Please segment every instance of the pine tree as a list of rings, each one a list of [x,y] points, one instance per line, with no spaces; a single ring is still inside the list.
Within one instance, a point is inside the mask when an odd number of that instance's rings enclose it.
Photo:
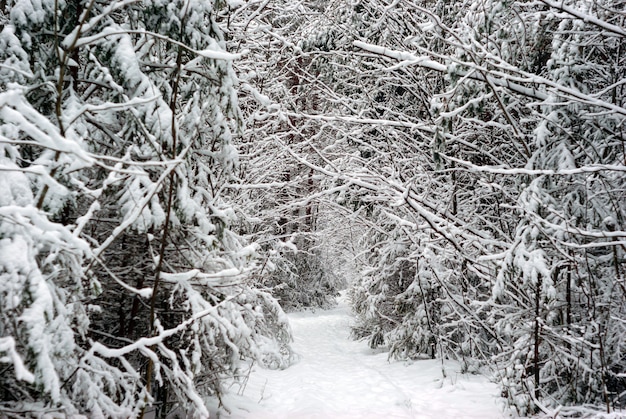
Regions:
[[[3,408],[6,412],[47,411],[105,417],[142,415],[148,405],[158,404],[161,416],[176,408],[203,417],[208,416],[207,398],[221,396],[224,380],[236,378],[247,362],[255,360],[268,367],[284,367],[290,363],[289,329],[281,309],[272,297],[251,285],[257,247],[238,236],[231,228],[238,220],[223,185],[231,181],[238,161],[233,139],[240,127],[232,61],[236,56],[226,53],[213,2],[119,2],[108,4],[91,2],[18,1],[8,4],[3,20],[0,82],[5,90],[0,95],[3,170],[13,176],[2,183],[7,196],[1,221],[3,255],[25,254],[17,263],[2,257],[2,300],[11,301],[1,320],[2,349],[14,374],[3,374]]]

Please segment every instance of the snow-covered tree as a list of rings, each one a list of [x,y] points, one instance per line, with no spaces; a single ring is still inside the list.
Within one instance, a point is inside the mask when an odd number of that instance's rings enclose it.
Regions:
[[[512,403],[524,412],[542,409],[547,412],[560,405],[603,404],[608,411],[621,406],[624,383],[620,375],[623,370],[623,349],[615,344],[623,334],[623,249],[617,237],[622,237],[624,207],[619,197],[623,187],[623,151],[618,128],[624,117],[619,74],[623,74],[623,59],[620,51],[625,30],[615,22],[619,7],[613,4],[554,4],[548,1],[539,11],[534,3],[489,1],[462,4],[453,18],[428,5],[412,4],[423,23],[416,27],[415,45],[402,49],[383,42],[377,44],[358,39],[354,46],[399,63],[392,68],[416,67],[447,75],[441,91],[430,99],[434,106],[434,158],[440,169],[455,174],[444,182],[455,190],[453,210],[445,215],[445,229],[434,229],[438,236],[446,238],[455,218],[465,221],[452,236],[460,246],[454,250],[480,278],[492,287],[492,297],[482,291],[471,304],[482,314],[471,321],[498,339],[497,375]],[[460,292],[463,288],[463,268],[449,278],[447,289],[461,308]],[[463,247],[470,233],[478,244],[475,257]],[[581,410],[562,408],[562,412],[578,414]]]
[[[0,66],[0,144],[2,148],[2,266],[1,358],[10,373],[2,374],[3,411],[17,413],[58,411],[63,415],[82,414],[105,417],[138,416],[155,402],[163,415],[174,408],[207,417],[207,398],[221,395],[223,379],[237,376],[247,359],[273,368],[290,364],[289,331],[283,312],[274,299],[252,286],[257,246],[248,244],[231,229],[238,219],[223,186],[233,181],[238,159],[233,137],[239,133],[239,118],[232,62],[237,56],[226,53],[213,2],[137,2],[31,1],[10,1],[2,11]]]

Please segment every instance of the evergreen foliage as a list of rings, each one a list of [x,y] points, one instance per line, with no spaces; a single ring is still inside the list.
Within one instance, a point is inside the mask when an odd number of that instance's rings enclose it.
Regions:
[[[1,42],[0,144],[2,148],[1,278],[0,349],[4,366],[0,381],[3,414],[36,415],[47,413],[96,417],[137,417],[154,405],[164,418],[173,409],[206,418],[208,398],[221,396],[224,382],[238,378],[252,360],[271,368],[285,368],[291,361],[288,321],[275,299],[253,284],[257,246],[248,243],[231,229],[238,219],[223,185],[233,180],[238,161],[233,139],[240,127],[231,54],[227,54],[211,1],[166,2],[28,1],[3,2]]]

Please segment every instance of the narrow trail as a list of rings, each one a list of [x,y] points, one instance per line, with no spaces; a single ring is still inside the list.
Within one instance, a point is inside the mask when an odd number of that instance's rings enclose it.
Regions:
[[[441,360],[421,360],[410,363],[388,362],[387,355],[370,349],[365,342],[355,342],[349,338],[351,317],[346,301],[341,301],[338,307],[333,310],[290,314],[295,340],[293,347],[302,357],[299,363],[283,371],[272,371],[255,368],[244,390],[243,397],[232,401],[241,407],[231,407],[232,413],[221,417],[248,419],[323,419],[380,418],[503,418],[508,416],[503,413],[497,387],[482,376],[459,374],[459,364],[447,361],[443,366]]]

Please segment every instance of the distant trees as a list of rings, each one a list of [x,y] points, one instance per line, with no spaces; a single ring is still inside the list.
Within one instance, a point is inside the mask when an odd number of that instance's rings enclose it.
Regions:
[[[323,235],[319,221],[320,208],[328,204],[325,190],[325,178],[315,171],[316,165],[325,165],[321,151],[332,143],[328,136],[332,129],[326,121],[302,120],[300,113],[322,115],[330,111],[331,106],[325,99],[325,94],[330,91],[323,86],[329,76],[327,60],[315,54],[316,47],[333,40],[316,32],[316,20],[323,9],[321,5],[284,1],[266,3],[249,2],[234,10],[229,20],[229,39],[232,50],[245,52],[245,56],[233,63],[241,79],[240,100],[244,123],[244,140],[240,145],[240,170],[243,186],[233,186],[239,190],[238,197],[249,214],[255,214],[241,223],[242,232],[262,244],[260,251],[265,255],[266,261],[260,281],[288,310],[309,307],[326,307],[333,304],[343,282],[333,271],[322,247]]]
[[[221,396],[223,380],[237,378],[249,359],[270,367],[285,367],[290,363],[289,332],[282,310],[271,295],[257,290],[251,278],[256,269],[257,246],[249,244],[232,229],[238,220],[225,185],[235,181],[238,156],[232,139],[241,129],[230,54],[226,53],[213,2],[157,2],[3,1],[0,17],[0,160],[2,205],[0,219],[0,350],[2,363],[0,411],[8,415],[38,415],[48,412],[70,415],[81,413],[97,417],[142,416],[147,406],[157,406],[160,416],[176,409],[207,417],[207,398]]]

